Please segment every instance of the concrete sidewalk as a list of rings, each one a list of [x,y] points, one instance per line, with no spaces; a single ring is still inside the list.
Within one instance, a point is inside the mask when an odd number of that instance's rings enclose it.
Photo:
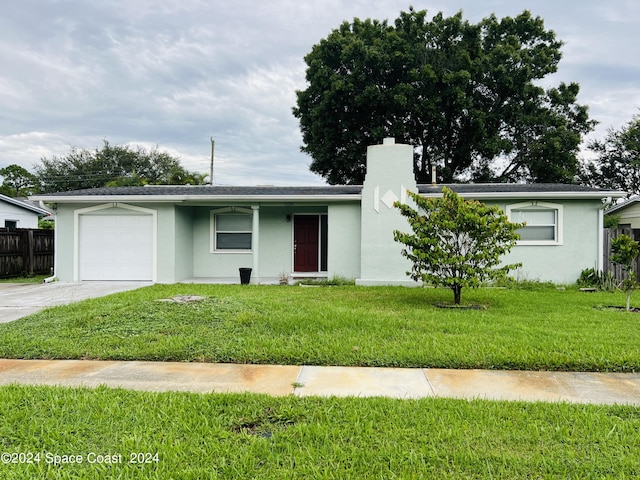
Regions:
[[[20,360],[0,359],[0,385],[15,383],[35,385],[51,385],[95,387],[101,385],[148,391],[229,392],[250,392],[281,396],[287,395],[306,396],[348,396],[363,397],[378,396],[405,399],[436,397],[471,399],[511,400],[608,404],[623,404],[640,405],[640,374],[505,371],[426,369],[253,365],[189,363],[169,362],[57,360]]]

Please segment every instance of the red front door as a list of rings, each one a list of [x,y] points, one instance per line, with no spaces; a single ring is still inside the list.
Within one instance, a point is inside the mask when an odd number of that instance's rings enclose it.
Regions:
[[[318,272],[319,240],[319,217],[308,215],[296,215],[294,218],[294,272]]]

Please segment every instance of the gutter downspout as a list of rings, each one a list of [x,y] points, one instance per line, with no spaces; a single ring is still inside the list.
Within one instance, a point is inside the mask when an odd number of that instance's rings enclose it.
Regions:
[[[603,205],[598,208],[598,244],[597,261],[596,270],[599,272],[604,271],[604,210],[610,206],[613,202],[611,197],[607,197],[601,199]]]
[[[260,283],[259,260],[259,247],[260,235],[259,229],[260,223],[259,219],[260,209],[260,205],[251,205],[252,213],[252,261],[253,279],[253,283],[258,284]]]
[[[58,244],[58,237],[57,218],[57,212],[54,216],[54,263],[53,272],[52,276],[43,279],[43,283],[46,284],[54,282],[57,278],[57,262],[58,252],[57,248]]]

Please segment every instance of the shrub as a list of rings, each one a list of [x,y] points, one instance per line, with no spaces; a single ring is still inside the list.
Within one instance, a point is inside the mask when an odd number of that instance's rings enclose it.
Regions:
[[[595,288],[602,291],[613,291],[617,289],[617,282],[614,275],[610,272],[599,271],[593,268],[589,268],[582,271],[576,283],[577,287]]]
[[[511,270],[522,264],[500,265],[501,257],[513,247],[519,237],[515,231],[525,225],[512,223],[497,206],[490,206],[475,200],[466,200],[444,186],[441,198],[425,198],[413,192],[407,193],[421,211],[415,210],[409,205],[396,202],[395,205],[407,219],[412,230],[412,234],[394,231],[394,239],[404,245],[402,254],[413,263],[412,271],[406,273],[414,280],[449,288],[453,291],[455,304],[460,304],[462,287],[479,287],[483,282],[501,279]]]

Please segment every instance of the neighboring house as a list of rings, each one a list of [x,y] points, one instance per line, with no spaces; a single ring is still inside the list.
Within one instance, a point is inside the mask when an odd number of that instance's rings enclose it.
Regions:
[[[12,229],[21,228],[25,228],[38,229],[38,218],[50,215],[49,211],[35,205],[31,202],[10,197],[0,194],[0,228],[8,228]]]
[[[605,216],[615,216],[619,217],[619,221],[618,226],[621,228],[627,228],[640,229],[640,196],[635,195],[622,202],[612,206],[605,211]]]
[[[291,278],[344,276],[362,285],[393,284],[415,285],[405,273],[411,267],[400,253],[402,246],[393,240],[393,229],[409,230],[408,224],[393,205],[395,200],[406,201],[408,189],[430,197],[441,195],[442,185],[416,185],[413,173],[413,146],[394,144],[393,139],[385,139],[384,144],[369,147],[367,154],[367,175],[363,186],[266,187],[214,186],[156,186],[103,188],[42,195],[34,198],[57,203],[56,274],[61,281],[135,280],[165,283],[184,282],[239,282],[238,268],[252,268],[252,283],[276,283],[282,275]],[[522,239],[506,258],[506,262],[522,262],[522,268],[513,274],[519,278],[567,283],[574,282],[584,268],[602,268],[603,201],[608,197],[621,198],[625,193],[572,185],[525,184],[462,184],[449,186],[464,197],[500,206],[512,220],[528,222],[522,233]]]

